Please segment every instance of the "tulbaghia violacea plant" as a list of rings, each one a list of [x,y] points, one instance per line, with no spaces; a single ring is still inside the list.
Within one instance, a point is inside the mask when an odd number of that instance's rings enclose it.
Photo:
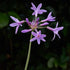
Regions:
[[[25,29],[21,30],[21,33],[24,33],[31,32],[30,40],[28,52],[27,58],[25,66],[25,69],[23,70],[27,70],[28,65],[30,56],[31,47],[31,43],[36,40],[37,40],[38,45],[39,45],[41,40],[44,42],[46,42],[46,40],[44,38],[47,36],[44,34],[42,34],[41,30],[39,29],[44,28],[51,30],[54,34],[52,41],[53,40],[54,40],[56,35],[60,38],[61,38],[59,34],[57,33],[64,28],[63,26],[59,27],[58,26],[58,21],[55,28],[53,28],[49,26],[47,25],[49,25],[48,21],[51,22],[55,21],[55,17],[52,16],[52,11],[49,13],[46,19],[42,19],[40,22],[39,18],[41,17],[38,17],[38,13],[40,15],[47,12],[47,10],[41,9],[42,5],[42,3],[40,3],[37,7],[32,3],[31,2],[32,7],[31,8],[33,11],[32,15],[35,15],[35,18],[31,21],[30,22],[28,18],[26,18],[26,20],[19,21],[18,19],[12,16],[10,16],[11,19],[15,21],[15,22],[10,24],[11,27],[15,27],[16,26],[15,34],[17,34],[17,33],[19,26],[23,26],[21,25],[26,22],[30,28],[31,29]],[[34,37],[33,38],[33,36],[34,36]]]

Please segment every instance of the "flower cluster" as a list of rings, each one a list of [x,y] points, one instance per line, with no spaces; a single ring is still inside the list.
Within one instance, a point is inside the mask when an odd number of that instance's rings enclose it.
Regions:
[[[53,39],[54,41],[56,34],[60,39],[60,35],[57,33],[64,28],[63,26],[59,27],[58,26],[58,21],[55,28],[53,28],[46,25],[49,25],[48,21],[52,22],[55,21],[55,17],[52,16],[52,12],[49,13],[46,19],[44,19],[40,21],[39,20],[38,14],[42,14],[47,12],[47,10],[41,9],[42,5],[42,3],[40,3],[37,7],[32,3],[31,2],[32,7],[31,8],[34,12],[33,11],[32,15],[35,15],[35,19],[34,19],[31,21],[30,22],[28,18],[26,18],[26,20],[19,21],[18,19],[12,16],[9,17],[14,21],[16,22],[10,24],[11,27],[15,27],[16,26],[15,34],[17,34],[17,32],[20,25],[21,27],[23,23],[26,22],[30,28],[31,29],[25,29],[20,32],[25,33],[32,31],[31,32],[34,37],[29,41],[32,42],[36,40],[37,40],[37,43],[40,44],[40,40],[44,41],[45,42],[47,41],[43,38],[47,36],[45,34],[41,34],[41,30],[38,31],[38,29],[43,28],[45,28],[51,30],[54,34],[52,41]],[[40,23],[41,23],[41,24],[40,25]],[[44,26],[45,26],[46,27],[44,27]]]

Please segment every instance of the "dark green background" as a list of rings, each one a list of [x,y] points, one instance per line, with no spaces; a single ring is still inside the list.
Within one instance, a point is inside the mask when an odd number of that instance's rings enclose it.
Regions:
[[[37,6],[40,2],[41,3],[43,4],[42,8],[47,10],[47,13],[45,13],[41,15],[38,16],[40,16],[40,20],[46,18],[49,12],[52,11],[53,11],[52,15],[55,16],[56,16],[56,22],[50,23],[51,28],[52,27],[55,27],[55,23],[58,21],[59,22],[59,26],[64,26],[64,29],[61,31],[59,33],[61,37],[61,39],[58,39],[58,37],[53,41],[51,41],[52,37],[53,37],[53,33],[50,31],[46,29],[44,29],[43,28],[42,33],[45,33],[47,35],[46,40],[46,42],[41,42],[40,46],[39,44],[38,46],[36,41],[32,43],[31,55],[29,64],[28,69],[29,70],[70,70],[70,4],[69,0],[32,0],[34,1],[30,0],[2,0],[2,1],[0,0],[0,70],[23,70],[25,65],[26,59],[28,48],[29,43],[30,33],[22,34],[21,31],[22,29],[29,28],[26,23],[22,25],[24,26],[22,27],[20,27],[17,35],[15,35],[15,28],[10,27],[9,24],[13,22],[10,18],[10,16],[13,16],[19,19],[20,20],[22,20],[28,17],[31,21],[33,18],[33,16],[31,15],[33,11],[30,9],[31,5],[31,1],[32,2]]]

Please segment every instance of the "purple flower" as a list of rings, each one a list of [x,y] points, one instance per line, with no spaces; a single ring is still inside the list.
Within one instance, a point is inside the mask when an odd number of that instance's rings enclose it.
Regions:
[[[51,16],[52,12],[50,12],[47,18],[43,20],[40,21],[42,22],[51,21],[55,21],[55,17]]]
[[[43,9],[39,9],[42,7],[42,3],[39,4],[37,8],[36,7],[33,3],[31,3],[32,5],[31,9],[35,11],[31,14],[34,15],[35,15],[36,18],[38,14],[43,14],[44,12],[48,12],[47,11]]]
[[[39,22],[39,18],[36,19],[36,22],[34,19],[31,23],[28,19],[27,17],[26,20],[27,24],[32,28],[30,29],[25,29],[20,32],[25,33],[26,33],[36,29],[38,26]]]
[[[59,34],[58,33],[61,29],[62,31],[64,27],[62,26],[63,27],[58,27],[58,21],[55,28],[52,28],[48,26],[47,25],[47,29],[51,30],[52,32],[53,30],[54,36],[52,40],[56,39],[55,38],[55,34],[56,35],[60,38],[61,38]]]
[[[37,43],[40,44],[40,40],[45,41],[43,42],[47,41],[43,38],[47,36],[45,34],[41,34],[41,33],[40,29],[38,32],[37,30],[35,34],[35,32],[32,32],[33,37],[34,36],[36,36],[29,41],[31,42],[37,40]]]
[[[16,18],[12,16],[9,17],[14,21],[16,22],[10,24],[11,27],[15,27],[16,26],[15,34],[17,34],[17,32],[20,25],[21,27],[23,22],[24,24],[24,20],[22,21],[20,21]]]

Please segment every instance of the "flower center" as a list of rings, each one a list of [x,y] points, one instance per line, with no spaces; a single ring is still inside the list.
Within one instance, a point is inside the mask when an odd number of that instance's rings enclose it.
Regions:
[[[37,23],[35,23],[30,26],[32,30],[35,30],[37,27]]]

